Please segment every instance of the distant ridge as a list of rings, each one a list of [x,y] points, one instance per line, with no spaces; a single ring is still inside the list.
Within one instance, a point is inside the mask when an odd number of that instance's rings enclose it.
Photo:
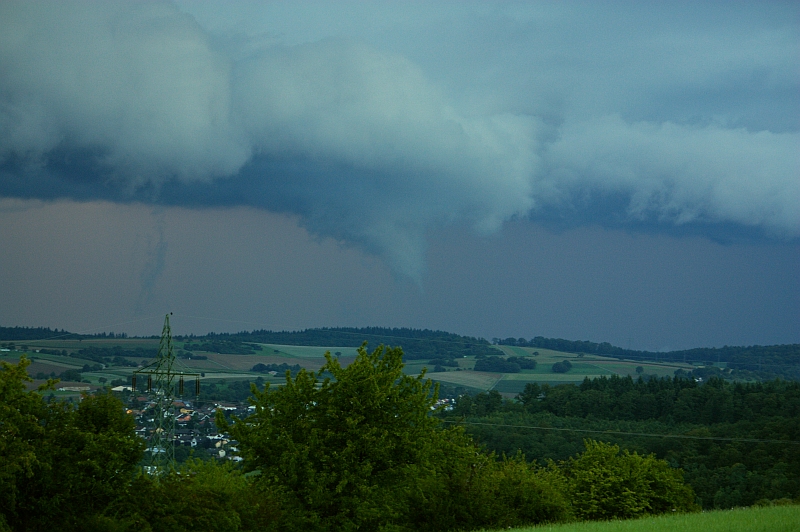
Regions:
[[[42,327],[0,327],[0,341],[17,341],[42,340],[65,334],[70,335],[65,331],[58,332],[58,329],[53,329]]]
[[[728,368],[752,371],[793,380],[800,380],[800,344],[789,344],[766,346],[726,346],[719,348],[697,348],[664,352],[655,352],[624,349],[607,343],[596,343],[588,341],[573,341],[562,339],[545,338],[540,336],[527,341],[523,338],[494,339],[496,344],[503,345],[549,349],[559,351],[608,356],[633,360],[711,364],[725,362]]]
[[[643,351],[620,348],[606,342],[576,341],[538,336],[528,340],[521,338],[494,338],[491,343],[485,339],[460,335],[439,330],[378,327],[328,327],[291,331],[254,330],[235,333],[212,333],[202,336],[175,337],[196,340],[206,339],[232,342],[333,347],[359,347],[365,340],[372,348],[380,344],[402,347],[408,360],[498,354],[491,344],[544,349],[580,354],[598,355],[644,361],[697,363],[701,364],[726,363],[728,368],[756,372],[762,378],[780,377],[789,380],[800,380],[800,344],[788,344],[765,346],[726,346],[719,348],[697,348],[664,352]],[[103,333],[91,334],[79,334],[47,327],[0,327],[0,342],[20,342],[52,339],[127,338],[126,334]]]
[[[0,341],[20,341],[43,340],[56,338],[63,339],[102,338],[128,338],[125,333],[118,334],[105,332],[94,334],[84,334],[72,333],[65,330],[51,329],[48,327],[4,327],[0,326]]]
[[[482,338],[468,337],[437,330],[402,328],[368,327],[361,328],[343,327],[341,328],[320,328],[297,331],[279,331],[259,330],[227,334],[208,334],[209,339],[220,339],[237,341],[289,345],[297,345],[331,347],[360,347],[365,340],[373,348],[381,344],[389,346],[402,346],[406,359],[447,358],[466,356],[498,354],[488,341]]]

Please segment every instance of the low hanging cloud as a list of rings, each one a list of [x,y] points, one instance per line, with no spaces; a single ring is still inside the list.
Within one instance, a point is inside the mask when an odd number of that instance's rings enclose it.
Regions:
[[[415,277],[424,269],[424,236],[430,227],[467,222],[483,233],[495,231],[512,217],[568,218],[594,204],[608,205],[617,224],[656,223],[667,227],[685,224],[733,224],[783,238],[800,236],[799,133],[754,131],[738,127],[627,120],[609,112],[578,119],[571,115],[555,121],[517,112],[476,113],[458,105],[445,88],[403,55],[381,51],[355,40],[327,39],[293,46],[219,40],[171,4],[158,2],[10,3],[0,4],[0,195],[27,198],[104,199],[190,206],[245,205],[296,215],[313,233],[357,245],[387,258],[397,272]]]
[[[691,127],[668,123],[627,123],[617,116],[608,116],[588,122],[567,124],[562,128],[560,139],[548,146],[547,157],[549,168],[538,184],[541,196],[555,203],[562,201],[570,202],[576,190],[591,190],[600,194],[626,198],[625,207],[617,213],[621,222],[653,221],[678,225],[693,223],[727,223],[760,228],[773,237],[794,238],[800,235],[800,168],[799,160],[800,135],[788,133],[776,134],[768,131],[750,132],[743,128],[726,128],[714,125]]]

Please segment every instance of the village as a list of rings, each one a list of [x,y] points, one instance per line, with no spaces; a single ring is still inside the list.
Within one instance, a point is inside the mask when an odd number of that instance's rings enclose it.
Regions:
[[[211,458],[236,462],[242,461],[236,441],[231,439],[228,435],[218,432],[215,420],[218,411],[222,411],[226,416],[247,417],[256,407],[240,403],[194,401],[175,399],[172,403],[171,413],[175,418],[173,439],[176,461],[181,462],[190,457],[205,459]],[[157,402],[147,393],[131,393],[131,386],[118,386],[110,389],[116,394],[121,396],[126,404],[126,413],[134,417],[136,425],[135,433],[149,442],[154,430]],[[149,447],[145,450],[153,453],[153,448]]]

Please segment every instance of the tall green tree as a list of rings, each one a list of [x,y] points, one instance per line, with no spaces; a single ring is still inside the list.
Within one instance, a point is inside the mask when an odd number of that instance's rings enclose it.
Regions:
[[[24,356],[16,366],[2,361],[0,373],[0,494],[0,529],[9,522],[14,523],[18,517],[18,502],[20,498],[20,492],[38,469],[42,466],[42,460],[38,453],[39,444],[45,439],[46,428],[40,424],[39,420],[47,417],[47,408],[40,396],[26,391],[25,383],[33,380],[27,375],[26,368],[30,363]]]
[[[402,349],[380,347],[369,353],[362,345],[355,360],[345,369],[328,353],[325,364],[317,374],[303,370],[279,388],[253,389],[255,414],[228,426],[220,415],[217,421],[240,443],[247,468],[260,472],[257,483],[281,502],[280,530],[466,530],[499,523],[510,525],[564,519],[568,505],[558,490],[550,488],[542,472],[533,471],[523,460],[501,462],[482,452],[460,428],[443,429],[432,414],[437,392],[424,374],[414,377],[403,374]]]
[[[424,459],[426,447],[434,437],[440,421],[429,415],[435,401],[431,382],[422,375],[415,378],[402,373],[402,351],[398,348],[378,348],[369,354],[362,345],[354,362],[345,369],[328,353],[319,374],[302,370],[293,379],[287,375],[286,385],[272,390],[267,383],[264,390],[253,389],[255,414],[227,428],[240,443],[249,468],[261,471],[261,481],[282,495],[287,517],[291,516],[297,526],[309,529],[370,530],[395,519],[403,510],[399,505],[403,489]]]
[[[0,510],[7,525],[14,530],[78,530],[86,519],[102,512],[116,498],[123,496],[143,451],[144,444],[134,433],[135,426],[132,418],[126,415],[121,402],[110,395],[84,397],[77,409],[65,402],[46,402],[40,392],[47,387],[34,391],[26,391],[25,382],[30,380],[25,369],[30,363],[24,356],[17,365],[3,364],[0,373],[0,493]]]

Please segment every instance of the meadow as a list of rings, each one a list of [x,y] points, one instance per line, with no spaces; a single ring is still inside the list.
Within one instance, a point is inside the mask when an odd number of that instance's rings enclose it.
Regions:
[[[682,531],[681,532],[792,532],[800,529],[800,506],[796,505],[757,507],[686,514],[666,515],[637,519],[599,522],[595,521],[555,525],[544,525],[511,529],[511,532],[664,532]]]
[[[473,369],[475,362],[474,357],[456,359],[461,370],[456,372],[454,368],[447,368],[447,372],[427,373],[431,379],[455,386],[462,386],[471,390],[481,391],[496,390],[505,396],[512,397],[523,390],[526,384],[531,383],[548,384],[552,386],[568,383],[580,383],[586,378],[609,377],[613,375],[638,377],[637,368],[641,368],[641,375],[672,376],[677,369],[691,370],[694,366],[678,363],[663,363],[621,360],[610,357],[576,354],[551,350],[495,345],[499,356],[533,357],[537,362],[537,368],[530,370],[526,369],[518,373],[504,373],[464,371]],[[553,364],[569,360],[573,367],[566,373],[556,373],[552,371]],[[413,368],[415,360],[409,369]]]

